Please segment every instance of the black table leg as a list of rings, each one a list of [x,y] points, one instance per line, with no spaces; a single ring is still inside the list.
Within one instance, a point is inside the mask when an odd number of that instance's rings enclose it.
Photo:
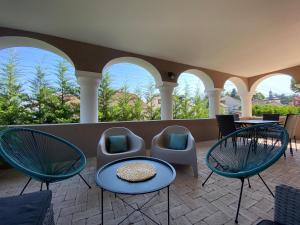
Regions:
[[[169,185],[167,188],[168,202],[168,225],[170,224],[170,207],[169,194]]]
[[[104,191],[102,187],[101,190],[101,225],[105,224],[104,223],[104,221],[103,223],[104,219],[103,216],[104,218],[103,209],[103,193]]]

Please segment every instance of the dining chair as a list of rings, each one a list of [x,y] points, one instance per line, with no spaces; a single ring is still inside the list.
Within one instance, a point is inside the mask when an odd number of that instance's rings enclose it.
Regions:
[[[236,131],[236,127],[234,121],[234,116],[232,115],[216,115],[216,118],[219,130],[219,135],[218,139],[219,139],[232,133]]]
[[[297,127],[299,120],[299,115],[291,114],[287,114],[284,126],[286,129],[289,135],[289,143],[290,151],[291,155],[293,155],[292,140],[293,139],[294,141],[296,152],[297,150],[296,133]]]
[[[266,120],[279,121],[280,117],[280,114],[263,114],[263,120]]]

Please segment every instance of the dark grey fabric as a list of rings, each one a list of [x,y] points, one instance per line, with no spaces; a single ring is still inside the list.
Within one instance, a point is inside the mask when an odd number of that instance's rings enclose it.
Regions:
[[[37,192],[21,195],[23,196],[17,196],[2,198],[0,198],[0,225],[42,225],[45,216],[47,211],[51,204],[52,195],[51,191],[40,191],[42,192]]]
[[[260,222],[256,225],[281,225],[281,224],[268,220],[264,220]]]
[[[275,207],[274,220],[279,223],[286,225],[296,225],[300,224],[300,190],[289,186],[283,185],[281,185],[276,187],[275,202]]]

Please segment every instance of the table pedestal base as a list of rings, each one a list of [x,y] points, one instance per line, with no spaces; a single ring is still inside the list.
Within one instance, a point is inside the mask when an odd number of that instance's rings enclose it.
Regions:
[[[120,197],[116,194],[115,193],[115,197],[119,199],[125,204],[134,210],[130,213],[120,222],[117,224],[119,225],[121,224],[135,212],[139,212],[150,220],[154,223],[158,225],[160,225],[160,224],[148,215],[142,211],[143,208],[156,197],[159,195],[159,191],[157,191],[155,195],[154,195],[150,198],[144,203],[141,206],[135,207]],[[101,188],[101,217],[102,223],[100,224],[104,225],[104,220],[103,203],[103,196],[104,190],[105,189]],[[169,186],[167,186],[167,192],[168,214],[168,225],[170,224],[170,210],[169,191]]]

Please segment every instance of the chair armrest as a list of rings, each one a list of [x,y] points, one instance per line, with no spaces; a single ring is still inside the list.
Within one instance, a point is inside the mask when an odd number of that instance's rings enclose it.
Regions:
[[[164,145],[163,147],[162,140],[162,133],[161,133],[157,134],[157,135],[153,137],[151,146],[152,148],[157,147],[161,149],[164,149],[165,147]]]
[[[195,142],[194,138],[191,134],[190,132],[188,135],[187,145],[186,150],[190,150],[195,149]]]
[[[145,144],[144,140],[140,137],[136,135],[133,133],[132,132],[129,136],[130,140],[130,145],[131,143],[130,150],[130,151],[134,151],[145,150]]]
[[[104,155],[108,154],[106,147],[106,139],[104,135],[102,136],[101,137],[98,144],[97,153],[98,156],[101,155],[105,154]]]

